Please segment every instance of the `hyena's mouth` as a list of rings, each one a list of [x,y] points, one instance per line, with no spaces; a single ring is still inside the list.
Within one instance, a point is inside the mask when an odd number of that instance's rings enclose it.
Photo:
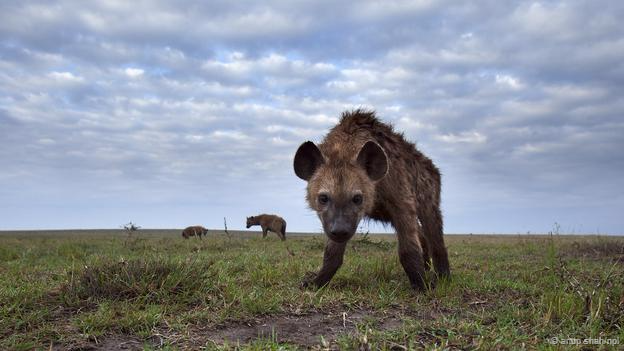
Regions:
[[[338,236],[331,234],[325,234],[333,241],[339,243],[343,243],[349,241],[350,239],[353,235],[339,236]]]
[[[343,243],[348,241],[354,236],[355,232],[356,231],[352,231],[340,233],[333,233],[329,231],[325,230],[325,233],[328,237],[331,240],[338,243]]]

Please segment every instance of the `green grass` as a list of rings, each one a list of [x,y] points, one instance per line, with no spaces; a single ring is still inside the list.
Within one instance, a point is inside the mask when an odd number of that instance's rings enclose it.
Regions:
[[[450,281],[440,281],[434,290],[419,294],[413,292],[396,256],[396,242],[393,236],[358,236],[350,243],[343,266],[329,285],[317,291],[298,287],[307,272],[317,270],[322,260],[324,236],[291,236],[283,243],[274,236],[263,240],[259,234],[235,233],[231,238],[214,232],[204,239],[183,240],[177,231],[145,231],[130,239],[116,232],[41,232],[0,234],[0,349],[20,350],[83,347],[127,342],[144,349],[163,348],[278,350],[303,348],[378,349],[559,349],[546,341],[550,338],[615,339],[624,343],[624,239],[618,237],[542,236],[446,236],[453,277]]]

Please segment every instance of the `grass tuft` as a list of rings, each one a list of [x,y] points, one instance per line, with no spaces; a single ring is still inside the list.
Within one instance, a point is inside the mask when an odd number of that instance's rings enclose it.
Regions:
[[[204,263],[189,261],[175,261],[159,258],[150,258],[146,259],[138,258],[138,259],[115,261],[108,259],[102,259],[77,271],[70,271],[67,284],[61,289],[66,301],[77,299],[139,300],[152,303],[158,302],[162,303],[193,299],[196,295],[212,288],[209,279],[205,279],[209,272],[211,263]]]

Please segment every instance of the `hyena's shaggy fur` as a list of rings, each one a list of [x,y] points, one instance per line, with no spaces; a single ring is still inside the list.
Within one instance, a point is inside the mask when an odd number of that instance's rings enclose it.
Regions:
[[[313,284],[320,287],[329,282],[342,263],[346,244],[356,231],[359,221],[364,217],[391,224],[397,231],[399,258],[413,288],[420,290],[425,288],[424,271],[429,268],[430,256],[438,276],[450,276],[450,269],[443,237],[443,222],[440,206],[441,177],[439,171],[432,161],[416,149],[415,145],[405,140],[402,134],[394,132],[392,127],[379,121],[373,111],[359,110],[344,112],[340,121],[327,135],[318,148],[311,141],[301,145],[295,156],[294,165],[295,171],[300,178],[308,181],[306,197],[310,207],[316,211],[328,236],[322,268],[313,278],[305,281],[303,285]]]
[[[187,239],[192,236],[197,236],[201,239],[202,235],[204,235],[205,236],[208,232],[208,230],[202,226],[189,226],[183,230],[182,235],[185,239]]]
[[[286,239],[286,221],[282,218],[276,215],[265,214],[261,214],[256,216],[247,217],[247,222],[246,227],[249,228],[254,225],[260,225],[262,229],[263,234],[263,238],[267,236],[269,230],[275,233],[279,236],[282,241]]]

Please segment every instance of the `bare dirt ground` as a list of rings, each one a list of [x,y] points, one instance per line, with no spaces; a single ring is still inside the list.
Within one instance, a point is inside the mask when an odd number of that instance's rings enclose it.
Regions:
[[[364,324],[368,321],[377,330],[394,330],[401,327],[403,321],[402,317],[405,312],[398,309],[392,309],[382,313],[370,310],[346,311],[310,312],[299,314],[265,316],[244,321],[231,322],[224,324],[207,327],[203,326],[189,326],[186,334],[178,334],[166,329],[161,330],[152,337],[148,343],[129,336],[117,335],[88,343],[68,345],[56,345],[55,350],[96,350],[100,351],[119,350],[142,350],[146,346],[159,348],[166,344],[183,349],[198,349],[208,346],[229,345],[233,346],[245,344],[258,339],[267,339],[308,348],[321,347],[329,347],[342,335],[354,335],[358,334],[357,326]]]

